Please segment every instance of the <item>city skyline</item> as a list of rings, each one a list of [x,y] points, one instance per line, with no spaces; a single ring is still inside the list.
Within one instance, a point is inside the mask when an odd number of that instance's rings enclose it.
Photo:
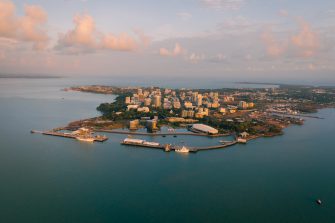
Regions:
[[[286,0],[276,1],[244,0],[194,0],[159,2],[149,0],[140,2],[124,1],[123,2],[96,0],[32,1],[0,0],[0,59],[1,73],[10,74],[43,74],[71,76],[133,76],[142,75],[146,77],[176,77],[180,76],[194,78],[205,77],[254,80],[301,80],[305,81],[334,82],[333,74],[335,66],[332,62],[335,58],[334,44],[335,32],[335,3],[329,0],[324,2],[298,0],[293,2]]]

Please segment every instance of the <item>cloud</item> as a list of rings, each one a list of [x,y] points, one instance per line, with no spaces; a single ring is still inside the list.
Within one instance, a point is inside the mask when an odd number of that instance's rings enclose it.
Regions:
[[[283,9],[282,9],[280,10],[279,10],[278,14],[283,17],[285,17],[289,16],[289,14],[287,10]]]
[[[186,21],[192,18],[192,14],[191,14],[187,12],[180,12],[176,14],[178,15],[177,16],[183,20]]]
[[[208,59],[209,62],[216,63],[226,62],[227,58],[227,56],[221,53],[218,54],[214,56],[212,56],[209,58]]]
[[[47,33],[43,27],[44,23],[45,25],[47,21],[47,14],[41,7],[31,5],[33,6],[25,6],[25,16],[20,20],[21,29],[19,29],[19,35],[23,40],[33,42],[34,44],[34,48],[39,50],[44,49],[46,48],[49,40]]]
[[[101,47],[104,49],[109,49],[121,51],[131,51],[136,49],[137,48],[137,44],[135,40],[127,34],[125,33],[121,33],[121,34],[117,36],[112,34],[108,34],[104,36],[102,40]]]
[[[16,37],[17,25],[18,27],[17,19],[15,16],[15,6],[12,2],[3,0],[0,0],[0,33],[1,37],[14,38]]]
[[[145,35],[142,31],[138,29],[134,31],[136,38],[126,33],[123,33],[116,35],[112,33],[108,33],[106,34],[97,30],[93,17],[87,14],[82,14],[80,15],[76,15],[73,20],[75,27],[71,30],[70,30],[64,34],[59,35],[58,43],[55,48],[64,52],[72,54],[91,53],[100,50],[128,51],[133,51],[137,49],[141,46],[147,46],[150,42],[150,38]]]
[[[60,34],[59,44],[60,44],[64,47],[77,46],[96,47],[95,26],[94,22],[92,17],[88,15],[76,15],[73,20],[74,24],[75,24],[75,28],[71,30],[64,34]]]
[[[152,41],[152,37],[149,36],[144,33],[143,30],[136,28],[138,29],[134,29],[134,32],[137,36],[140,41],[144,47],[148,47],[151,43]]]
[[[317,32],[313,31],[311,27],[307,22],[301,18],[298,20],[299,26],[299,32],[295,34],[286,33],[286,39],[281,41],[277,39],[271,29],[267,29],[262,33],[261,38],[266,48],[267,53],[269,56],[276,57],[283,55],[298,57],[309,57],[314,56],[320,47],[320,43],[319,38]]]
[[[0,51],[0,61],[4,60],[5,58],[6,60],[6,55],[4,51]]]
[[[162,56],[178,56],[183,54],[186,53],[186,50],[182,48],[180,44],[178,43],[176,43],[174,48],[173,50],[169,50],[165,48],[160,48],[159,53]]]
[[[262,33],[261,38],[266,47],[267,54],[273,57],[277,57],[283,54],[287,48],[286,43],[282,43],[280,42],[275,38],[273,33],[271,29],[267,29]]]
[[[245,0],[201,0],[202,4],[209,8],[211,8],[217,10],[237,10],[241,8],[245,3]]]
[[[192,53],[188,56],[188,60],[192,63],[197,63],[204,60],[205,59],[205,55],[203,54]]]
[[[49,39],[45,26],[47,22],[47,14],[40,6],[32,5],[26,5],[24,8],[25,16],[20,17],[15,14],[16,7],[11,1],[7,0],[0,0],[0,37],[8,38],[22,42],[28,42],[33,44],[33,48],[37,50],[45,49],[47,47]]]
[[[303,57],[309,57],[315,55],[316,52],[319,48],[320,44],[318,34],[314,31],[313,31],[308,23],[302,19],[299,19],[300,32],[297,34],[291,37],[291,42],[293,45],[299,52]]]

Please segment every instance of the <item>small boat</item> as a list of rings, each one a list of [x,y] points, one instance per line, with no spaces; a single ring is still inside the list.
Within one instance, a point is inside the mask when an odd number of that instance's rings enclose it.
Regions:
[[[162,137],[166,137],[166,135],[162,135]]]
[[[322,203],[323,202],[319,199],[317,199],[316,202],[318,205],[321,205]]]
[[[182,153],[189,153],[189,149],[184,146],[181,148],[175,149],[175,152]]]
[[[175,137],[177,137],[177,135],[172,136]]]

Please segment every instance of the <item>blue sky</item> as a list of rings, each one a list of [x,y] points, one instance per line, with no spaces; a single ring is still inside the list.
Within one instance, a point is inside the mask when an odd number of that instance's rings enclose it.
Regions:
[[[132,76],[141,75],[148,78],[169,76],[176,77],[181,76],[193,78],[202,77],[224,78],[246,80],[275,80],[279,79],[327,82],[335,82],[334,70],[335,48],[335,2],[330,0],[317,1],[313,0],[267,0],[179,0],[161,1],[145,0],[141,1],[73,0],[29,0],[24,1],[14,0],[0,0],[0,65],[2,73],[19,73],[97,76]]]

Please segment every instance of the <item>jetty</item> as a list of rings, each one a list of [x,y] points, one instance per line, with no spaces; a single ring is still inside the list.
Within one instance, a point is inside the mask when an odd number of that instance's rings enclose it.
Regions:
[[[47,131],[31,130],[31,133],[37,133],[45,135],[61,137],[68,138],[77,139],[78,137],[78,135],[72,133],[68,133],[53,131]],[[105,136],[99,136],[99,135],[97,136],[91,136],[93,142],[103,142],[109,139]]]
[[[180,146],[177,146],[169,144],[160,144],[156,142],[148,142],[144,140],[138,139],[131,139],[127,138],[120,142],[123,145],[139,147],[144,147],[154,149],[159,149],[168,152],[177,150]],[[195,152],[209,150],[220,149],[232,146],[238,143],[235,139],[234,141],[230,141],[223,144],[201,147],[187,147],[189,150],[189,152]]]
[[[272,114],[277,115],[286,116],[291,117],[289,116],[294,117],[308,118],[319,119],[325,119],[322,117],[312,115],[304,114],[294,114],[277,112],[272,112]]]

